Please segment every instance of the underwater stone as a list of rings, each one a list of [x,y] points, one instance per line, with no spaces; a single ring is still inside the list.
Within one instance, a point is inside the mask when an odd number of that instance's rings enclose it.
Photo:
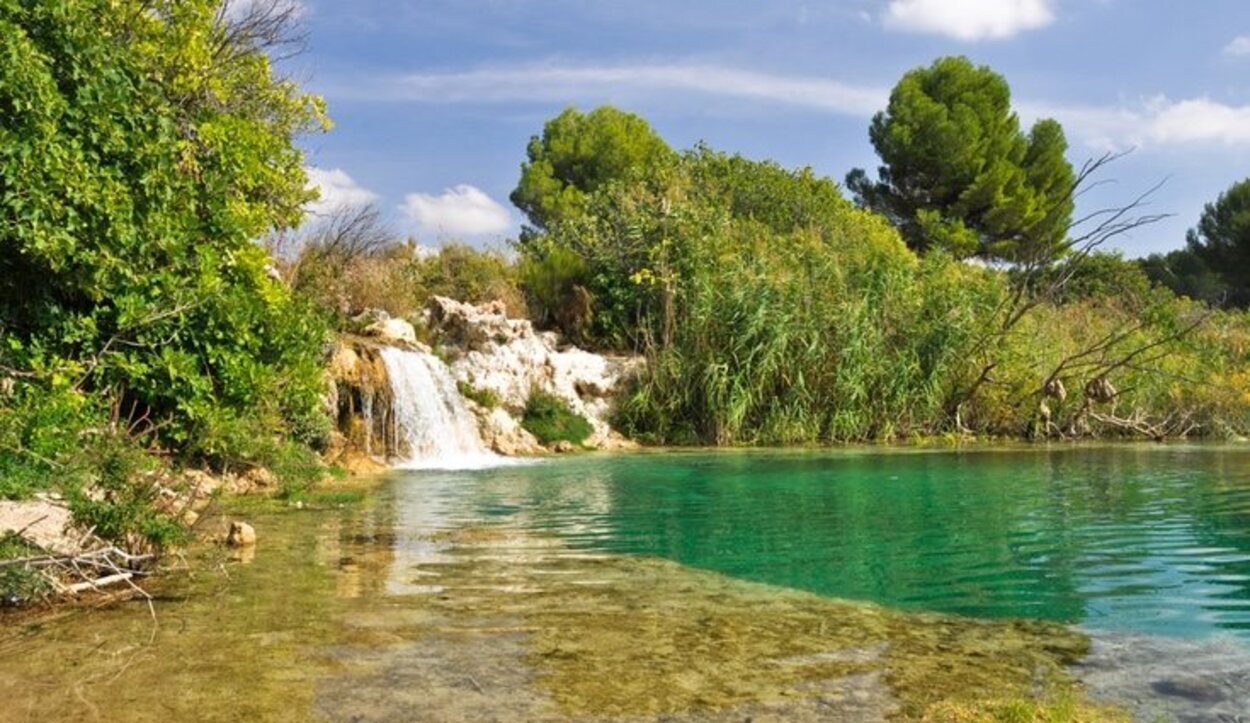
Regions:
[[[1164,679],[1152,683],[1151,688],[1156,692],[1162,695],[1181,698],[1196,702],[1221,702],[1227,697],[1224,691],[1218,686],[1209,682],[1198,680],[1172,679]]]

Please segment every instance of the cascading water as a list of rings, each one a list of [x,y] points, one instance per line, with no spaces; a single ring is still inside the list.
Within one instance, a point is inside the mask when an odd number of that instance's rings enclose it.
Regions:
[[[389,379],[392,407],[391,424],[394,444],[389,446],[407,456],[401,466],[414,468],[459,469],[492,466],[500,463],[501,458],[486,450],[481,441],[477,420],[466,406],[449,371],[443,362],[429,353],[385,347],[379,351]]]

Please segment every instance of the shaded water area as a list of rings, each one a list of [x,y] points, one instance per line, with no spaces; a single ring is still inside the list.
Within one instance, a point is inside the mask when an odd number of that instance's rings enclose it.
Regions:
[[[409,471],[384,478],[357,503],[293,510],[259,504],[226,512],[253,522],[261,539],[254,556],[241,561],[211,546],[198,552],[193,574],[170,575],[159,584],[155,622],[143,602],[5,625],[0,632],[0,720],[642,720],[663,715],[672,720],[969,720],[971,710],[1007,715],[1034,701],[1088,720],[1239,720],[1250,711],[1250,455],[1239,447],[1129,446],[952,452],[863,450],[807,452],[654,453],[582,457],[476,471]]]

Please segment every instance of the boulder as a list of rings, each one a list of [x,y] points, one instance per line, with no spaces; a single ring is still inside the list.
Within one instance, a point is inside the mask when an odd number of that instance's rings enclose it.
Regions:
[[[485,445],[493,451],[504,456],[527,456],[541,453],[543,448],[536,438],[528,431],[505,409],[497,407],[490,410],[484,410],[476,405],[472,405],[479,418],[479,427]]]
[[[224,483],[223,479],[206,471],[193,469],[182,472],[182,480],[193,499],[206,498],[214,494]]]
[[[408,345],[417,346],[417,339],[415,329],[412,324],[402,319],[389,318],[372,323],[364,329],[365,335],[373,337],[384,343],[403,346]]]
[[[427,307],[429,323],[440,332],[445,342],[472,351],[486,350],[489,344],[506,345],[521,339],[533,338],[535,334],[531,323],[527,320],[508,319],[502,302],[492,302],[478,306],[462,303],[446,297],[433,296]]]
[[[248,523],[239,521],[235,521],[231,523],[229,532],[226,539],[227,544],[234,547],[244,547],[256,545],[256,534],[254,528]]]
[[[0,500],[0,534],[15,534],[39,548],[55,554],[66,555],[76,554],[81,551],[81,536],[75,532],[70,511],[63,501],[51,495],[40,495],[30,501],[12,501]]]
[[[279,486],[278,480],[275,474],[267,468],[261,467],[253,467],[241,475],[242,480],[246,483],[248,490],[255,493],[263,493],[276,491]]]

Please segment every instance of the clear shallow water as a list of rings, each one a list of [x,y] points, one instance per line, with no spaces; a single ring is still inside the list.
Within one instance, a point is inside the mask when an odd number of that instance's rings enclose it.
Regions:
[[[662,715],[674,721],[917,719],[937,704],[1019,695],[1045,700],[1079,679],[1094,706],[1108,701],[1143,721],[1239,721],[1250,709],[1250,640],[1247,631],[1247,494],[1250,451],[1234,448],[1149,446],[944,452],[872,451],[639,454],[577,457],[477,471],[399,471],[363,488],[358,504],[313,503],[300,510],[252,500],[227,501],[222,516],[209,518],[205,536],[222,535],[230,518],[253,522],[260,540],[256,549],[232,552],[210,544],[195,549],[192,572],[155,581],[153,611],[142,601],[12,623],[0,616],[0,721],[647,720]],[[1088,635],[1062,623],[1019,621],[1018,616],[1078,624]]]
[[[888,452],[862,451],[694,454],[676,453],[580,458],[531,466],[444,475],[425,473],[400,489],[398,503],[411,509],[405,519],[425,514],[452,521],[495,519],[562,536],[573,548],[658,557],[744,579],[903,608],[992,618],[1025,617],[1079,624],[1086,628],[1194,638],[1222,633],[1250,641],[1250,450],[1239,447],[1134,446],[949,452]]]

